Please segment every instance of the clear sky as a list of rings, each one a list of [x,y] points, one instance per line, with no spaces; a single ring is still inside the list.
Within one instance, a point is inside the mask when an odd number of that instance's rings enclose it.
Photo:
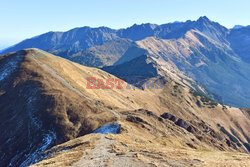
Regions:
[[[89,26],[93,27],[102,26],[107,26],[113,28],[118,28],[131,26],[135,23],[139,24],[147,22],[161,24],[176,21],[196,20],[201,16],[205,15],[212,20],[219,22],[223,25],[230,28],[237,24],[244,25],[250,25],[250,0],[39,0],[0,0],[0,19],[1,23],[0,28],[0,48],[14,43],[21,40],[50,31],[65,31],[75,27]]]

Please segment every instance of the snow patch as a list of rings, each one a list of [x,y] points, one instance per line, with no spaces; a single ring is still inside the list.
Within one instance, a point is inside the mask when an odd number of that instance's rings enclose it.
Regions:
[[[38,118],[34,116],[34,114],[36,111],[35,104],[38,100],[37,98],[37,94],[38,90],[36,89],[34,89],[32,93],[29,96],[27,100],[27,108],[28,114],[31,120],[33,125],[38,129],[40,129],[42,127],[42,123]]]
[[[107,124],[95,130],[93,133],[108,134],[119,134],[121,130],[121,125],[117,123],[110,123],[112,124]]]
[[[44,135],[44,137],[42,141],[42,144],[39,146],[38,147],[34,152],[28,155],[26,159],[20,166],[21,167],[26,167],[32,164],[36,163],[44,158],[43,154],[45,150],[49,148],[49,146],[51,146],[56,139],[56,134],[53,132],[49,132],[49,133]]]
[[[0,82],[4,80],[10,75],[11,75],[18,66],[18,65],[22,58],[20,57],[22,56],[11,56],[7,63],[3,64],[2,68],[1,66],[0,69]]]

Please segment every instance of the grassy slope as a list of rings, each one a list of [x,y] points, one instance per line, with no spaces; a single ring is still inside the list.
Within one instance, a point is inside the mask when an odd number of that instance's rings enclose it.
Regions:
[[[115,77],[98,69],[85,67],[36,49],[26,51],[24,59],[21,64],[21,69],[16,73],[15,82],[9,81],[18,85],[21,83],[26,84],[26,81],[37,81],[44,97],[49,97],[53,99],[53,104],[44,110],[39,111],[42,120],[50,118],[62,120],[58,122],[52,122],[52,125],[61,128],[60,135],[65,137],[57,142],[73,139],[62,146],[72,145],[68,152],[60,151],[55,153],[54,158],[40,162],[52,166],[58,163],[62,163],[61,166],[76,163],[82,158],[84,159],[78,163],[88,162],[93,165],[96,161],[100,163],[114,163],[118,161],[141,165],[159,164],[178,165],[187,163],[187,165],[196,164],[201,165],[210,164],[215,161],[218,165],[225,163],[228,157],[231,163],[242,165],[249,163],[249,155],[234,152],[237,151],[243,152],[244,148],[235,148],[226,143],[227,136],[221,132],[217,125],[223,126],[228,132],[232,133],[232,130],[242,142],[247,142],[246,136],[250,136],[248,128],[250,123],[249,115],[244,114],[239,109],[226,107],[219,105],[214,107],[203,104],[203,107],[196,106],[196,102],[200,99],[189,93],[189,88],[175,80],[174,81],[169,78],[169,84],[162,90],[131,90],[124,89],[120,90],[116,89],[108,90],[94,90],[86,89],[86,77],[90,76],[94,76],[105,79]],[[110,137],[113,142],[109,142],[98,135],[88,135],[80,138],[74,139],[77,136],[89,132],[107,122],[115,121],[116,119],[122,126],[122,134]],[[191,124],[198,130],[194,133],[190,133],[179,126],[168,120],[161,120],[160,115],[166,112],[174,114],[178,119],[182,119]],[[101,146],[105,148],[113,150],[116,154],[112,154],[111,158],[99,159],[96,155],[95,146]],[[14,101],[7,98],[6,101],[2,101],[1,105],[7,104],[10,100],[9,106],[15,106],[20,100]],[[87,152],[90,154],[88,159],[81,157]],[[0,111],[3,113],[10,111],[6,107]],[[217,160],[213,159],[219,154],[223,155]],[[83,125],[87,125],[85,130],[81,131]],[[136,110],[142,108],[153,112],[148,112],[144,110]],[[1,92],[8,92],[9,90],[2,89]],[[1,93],[1,96],[6,97],[6,93]],[[77,115],[77,120],[75,123],[74,115]],[[219,150],[223,150],[228,152],[219,152]],[[90,157],[92,153],[95,157]],[[18,87],[14,86],[11,90]],[[83,143],[78,145],[78,142]],[[97,142],[104,143],[103,145]]]

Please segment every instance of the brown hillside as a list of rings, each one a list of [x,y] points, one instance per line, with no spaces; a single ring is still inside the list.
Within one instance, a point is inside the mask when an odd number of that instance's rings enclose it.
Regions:
[[[99,164],[99,166],[123,166],[127,164],[133,166],[181,166],[201,165],[208,166],[214,163],[218,166],[231,163],[235,166],[248,166],[250,159],[248,154],[250,139],[250,118],[246,111],[218,104],[197,93],[182,79],[166,75],[167,82],[163,89],[154,90],[150,89],[143,90],[137,89],[93,89],[87,89],[87,77],[95,77],[101,79],[117,78],[99,69],[86,67],[79,65],[37,49],[29,49],[6,55],[0,58],[0,109],[1,115],[0,160],[3,165],[25,166],[46,159],[37,166],[80,166],[84,164],[88,166]],[[112,135],[89,134],[102,125],[117,121],[121,126],[121,134]]]

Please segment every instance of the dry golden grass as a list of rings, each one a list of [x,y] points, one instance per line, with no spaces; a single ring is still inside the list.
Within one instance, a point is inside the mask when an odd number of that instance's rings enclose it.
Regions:
[[[243,166],[249,164],[249,156],[245,154],[237,153],[231,148],[221,141],[215,141],[219,144],[214,144],[210,135],[205,136],[203,141],[197,140],[194,134],[188,133],[184,130],[171,124],[164,125],[154,120],[150,117],[135,112],[129,112],[129,115],[133,114],[138,115],[151,125],[148,129],[142,128],[141,125],[134,125],[126,121],[123,112],[131,111],[141,108],[152,111],[157,116],[163,113],[167,112],[171,113],[184,120],[190,121],[199,129],[199,123],[203,122],[215,131],[215,133],[223,136],[218,127],[218,123],[225,128],[228,132],[236,134],[239,139],[243,142],[247,142],[246,136],[250,135],[249,127],[250,123],[249,117],[239,109],[226,107],[226,109],[220,105],[213,107],[206,105],[200,107],[195,104],[198,98],[189,93],[189,87],[178,78],[170,78],[167,86],[162,90],[138,90],[124,89],[120,90],[116,89],[107,90],[99,89],[86,89],[86,77],[93,77],[106,79],[115,77],[98,69],[86,67],[82,66],[40,51],[35,51],[34,56],[29,58],[40,63],[42,67],[52,69],[72,87],[87,98],[97,100],[103,103],[103,107],[107,106],[113,109],[110,113],[121,123],[124,130],[121,135],[113,136],[114,144],[112,144],[112,148],[125,151],[117,154],[128,154],[127,161],[134,161],[134,156],[128,150],[136,153],[136,158],[143,164],[154,164],[161,167],[161,163],[165,163],[169,165],[200,166],[208,166],[212,164],[216,166]],[[222,152],[218,150],[220,143],[225,151],[234,151],[232,152]],[[192,149],[187,143],[192,143],[196,149]],[[129,149],[120,144],[119,143],[127,145]],[[118,158],[114,155],[113,160]],[[243,151],[240,147],[238,151]],[[89,150],[89,154],[94,150]],[[92,136],[86,136],[87,139]],[[102,142],[101,138],[98,142]]]
[[[182,74],[177,71],[165,73],[169,83],[162,90],[116,89],[87,89],[86,77],[95,77],[101,79],[117,78],[99,69],[85,67],[36,49],[31,49],[26,51],[27,53],[21,65],[21,72],[15,82],[19,83],[29,80],[35,81],[40,84],[39,88],[43,91],[43,97],[49,97],[53,99],[53,104],[47,106],[41,115],[45,115],[44,119],[53,118],[52,124],[59,128],[59,133],[62,137],[58,143],[69,141],[63,144],[58,145],[47,151],[48,158],[33,166],[130,166],[223,166],[250,166],[250,158],[249,154],[245,154],[246,150],[242,147],[234,147],[227,143],[228,137],[220,131],[220,127],[224,127],[226,131],[236,136],[241,143],[248,142],[250,134],[249,126],[250,122],[249,115],[239,109],[235,108],[224,107],[220,105],[215,106],[208,104],[202,103],[202,106],[198,106],[196,101],[201,99],[193,95],[187,82],[188,78],[181,80]],[[117,135],[85,135],[102,125],[109,122],[119,122],[122,126],[122,133]],[[170,113],[192,125],[196,129],[192,133],[170,121],[162,119],[160,115],[167,112]]]

